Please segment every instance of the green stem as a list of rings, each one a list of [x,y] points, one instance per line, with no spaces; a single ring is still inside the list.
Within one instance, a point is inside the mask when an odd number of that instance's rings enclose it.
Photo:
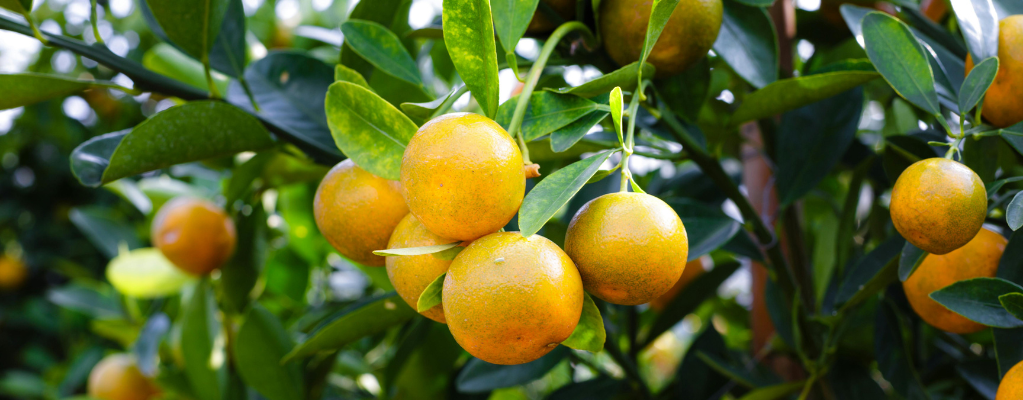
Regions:
[[[100,34],[98,27],[98,7],[97,0],[91,0],[91,23],[93,32],[97,43],[104,44],[104,42]]]
[[[944,158],[949,159],[953,159],[954,154],[959,152],[959,147],[965,136],[963,133],[953,143],[945,154]]]
[[[255,112],[260,114],[261,110],[252,92],[250,87],[246,81],[243,76],[239,76],[238,81],[242,87],[250,101],[252,105]]]
[[[207,83],[210,93],[210,97],[214,99],[221,99],[222,97],[219,92],[213,79],[212,75],[212,71],[209,64],[209,59],[208,55],[203,56],[202,62],[204,67],[205,75]]]
[[[43,36],[42,32],[40,32],[37,26],[34,22],[32,18],[29,10],[23,10],[22,14],[26,20],[35,38],[40,41],[45,45],[49,45],[49,41]]]
[[[431,115],[430,120],[436,117],[444,114],[448,112],[455,102],[468,91],[468,87],[465,84],[458,89],[444,101],[440,107]]]

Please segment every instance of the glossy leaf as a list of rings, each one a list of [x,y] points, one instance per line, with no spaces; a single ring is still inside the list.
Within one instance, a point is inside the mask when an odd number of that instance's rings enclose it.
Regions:
[[[406,50],[399,37],[382,25],[371,21],[355,20],[349,20],[340,26],[347,44],[358,54],[379,70],[403,81],[419,86],[423,85],[418,68],[415,62]]]
[[[1007,311],[1018,319],[1023,320],[1023,293],[1008,293],[998,297],[999,301],[1005,309]]]
[[[499,103],[499,84],[496,48],[489,0],[444,0],[442,16],[444,42],[455,68],[482,109],[485,115],[492,118],[496,115]]]
[[[578,161],[555,172],[540,181],[525,197],[519,212],[519,228],[523,237],[528,237],[534,234],[562,207],[569,202],[572,198],[597,171],[603,163],[614,151],[606,150],[582,160]]]
[[[584,300],[582,313],[579,322],[571,335],[564,341],[560,344],[567,347],[578,350],[584,350],[596,353],[602,351],[606,338],[606,333],[602,317],[598,308],[588,293],[584,293]]]
[[[862,28],[866,52],[878,71],[898,94],[916,106],[933,115],[940,114],[937,97],[934,87],[934,76],[921,44],[904,23],[886,14],[878,12],[871,12],[862,18]]]
[[[531,141],[569,125],[591,112],[595,111],[598,106],[596,102],[574,95],[543,91],[533,92],[528,103],[528,107],[521,125],[521,133],[526,141]],[[497,122],[508,129],[518,98],[516,97],[503,103],[498,112]]]
[[[324,102],[328,88],[334,81],[334,71],[321,61],[303,53],[293,52],[271,52],[269,55],[249,65],[244,76],[260,108],[259,117],[271,123],[296,141],[296,145],[308,153],[337,162],[343,157],[333,141],[324,111]],[[255,113],[250,100],[239,83],[233,81],[228,90],[228,100],[233,104],[250,112]]]
[[[840,6],[840,12],[842,16],[853,36],[857,38],[861,46],[863,45],[862,37],[862,21],[865,16],[874,10],[873,9],[847,3]]]
[[[735,272],[741,265],[737,262],[728,262],[717,265],[711,270],[697,277],[664,308],[654,321],[643,342],[645,346],[673,327],[687,315],[693,312],[709,297],[715,294],[719,286]]]
[[[633,91],[638,83],[637,78],[639,72],[639,61],[629,64],[609,73],[575,87],[552,90],[559,93],[572,94],[582,97],[589,98],[604,94],[618,87],[626,91]],[[653,77],[655,73],[655,69],[653,65],[648,63],[643,63],[642,75],[649,78]]]
[[[17,74],[0,74],[0,87],[4,87],[4,94],[0,99],[0,110],[29,105],[53,98],[59,98],[86,90],[93,87],[106,87],[113,86],[113,83],[72,79],[64,76],[26,72]]]
[[[836,305],[849,304],[856,304],[879,291],[898,278],[898,264],[896,260],[905,244],[905,240],[900,236],[896,235],[883,242],[863,257],[847,271],[838,289],[835,301]]]
[[[912,274],[922,263],[929,254],[923,250],[918,248],[911,243],[906,242],[902,250],[899,263],[899,280],[903,282],[907,280]]]
[[[712,79],[711,74],[711,65],[708,57],[701,57],[697,62],[680,73],[663,79],[659,79],[654,82],[655,91],[658,95],[658,99],[663,102],[677,115],[687,122],[697,121],[699,113],[708,98]]]
[[[655,45],[669,20],[679,1],[680,0],[654,0],[651,5],[651,9],[643,44],[638,62],[645,63]],[[653,76],[647,76],[649,79]]]
[[[406,146],[418,128],[410,119],[390,104],[364,87],[348,82],[338,82],[331,85],[326,98],[326,110],[329,127],[338,147],[359,166],[369,172],[386,179],[398,180],[401,161]]]
[[[719,248],[730,240],[740,229],[739,222],[728,216],[722,210],[706,206],[700,202],[684,198],[675,198],[665,201],[672,207],[682,220],[689,239],[689,246],[688,261],[693,261],[708,253]]]
[[[910,356],[909,349],[904,341],[903,330],[893,306],[889,303],[882,303],[878,305],[875,319],[874,346],[879,371],[886,380],[891,383],[892,389],[903,398],[926,400],[930,398],[921,382],[919,374],[912,362],[913,358]]]
[[[368,89],[372,90],[369,84],[361,74],[353,69],[349,68],[341,64],[335,65],[334,80],[337,81],[344,81],[353,83]]]
[[[130,250],[142,247],[138,234],[121,220],[115,219],[110,211],[97,207],[72,208],[68,214],[68,218],[86,237],[95,247],[108,258],[113,258],[117,256],[122,245]]]
[[[987,59],[998,55],[999,17],[992,1],[988,0],[950,0],[958,24],[974,61]]]
[[[165,313],[157,312],[148,318],[142,328],[137,339],[132,347],[132,353],[135,357],[136,363],[140,371],[147,376],[155,376],[159,360],[158,356],[160,344],[172,325],[170,319]]]
[[[734,0],[725,0],[722,26],[713,49],[737,74],[756,88],[763,88],[776,80],[778,75],[778,46],[776,33],[772,21],[764,9],[745,5]]]
[[[627,386],[626,382],[609,376],[600,375],[593,379],[580,382],[573,382],[559,388],[545,398],[547,400],[612,400]]]
[[[457,88],[459,89],[454,89],[445,96],[441,97],[429,102],[419,103],[401,103],[400,106],[401,110],[407,115],[415,120],[422,121],[428,121],[447,102],[456,100],[458,99],[451,99],[451,97],[459,93],[464,93],[464,88]]]
[[[454,242],[452,243],[420,247],[377,250],[373,251],[374,254],[380,256],[412,256],[437,253],[446,250],[456,247],[462,242]]]
[[[245,383],[253,388],[269,400],[286,400],[304,398],[302,371],[297,363],[282,364],[281,359],[294,346],[291,339],[278,318],[256,303],[245,315],[245,319],[236,335],[232,352],[238,372]]]
[[[995,181],[990,183],[986,183],[987,191],[987,196],[990,198],[994,196],[1005,184],[1014,182],[1023,181],[1023,176],[1019,176],[1017,177],[1012,177]]]
[[[417,315],[416,311],[410,308],[396,293],[392,292],[386,294],[367,298],[355,304],[338,311],[328,317],[309,333],[305,342],[298,345],[285,356],[283,362],[288,362],[297,358],[309,356],[321,352],[339,349],[352,342],[366,336],[376,334],[402,323]]]
[[[168,296],[178,293],[185,285],[195,281],[195,277],[186,274],[172,264],[158,248],[141,248],[120,255],[111,260],[106,269],[106,276],[113,287],[126,296],[141,298],[154,298]]]
[[[228,4],[220,30],[215,39],[209,58],[210,66],[215,69],[235,78],[242,77],[244,73],[247,59],[246,28],[246,19],[242,0],[227,0]]]
[[[466,393],[484,393],[496,389],[528,383],[542,377],[564,359],[571,352],[567,347],[559,346],[539,359],[523,364],[506,366],[491,364],[475,358],[469,360],[459,374],[456,381],[456,386],[459,392]]]
[[[1018,230],[1023,224],[1023,191],[1016,194],[1012,200],[1006,207],[1006,220],[1009,227],[1014,231]]]
[[[555,152],[563,152],[570,148],[585,136],[594,126],[598,124],[607,117],[610,113],[600,110],[595,110],[586,114],[575,121],[551,133],[550,137],[551,149]]]
[[[193,57],[200,60],[207,60],[219,33],[230,2],[229,0],[144,0],[147,4],[164,35],[174,44]]]
[[[618,138],[619,144],[620,146],[624,147],[624,140],[622,124],[623,114],[623,103],[622,91],[620,87],[615,87],[611,92],[609,98],[610,113],[612,117],[613,126]]]
[[[999,58],[993,57],[984,60],[975,66],[970,72],[963,83],[959,93],[958,104],[960,112],[967,113],[981,100],[994,80],[999,67]]]
[[[730,120],[733,125],[765,118],[830,98],[873,80],[880,75],[876,72],[857,70],[830,72],[779,80],[764,87],[746,96]]]
[[[517,62],[514,51],[519,41],[525,33],[536,11],[539,0],[489,0],[494,14],[493,24],[502,48],[508,52],[506,59],[514,72],[518,74]]]
[[[203,91],[210,91],[202,63],[170,44],[164,43],[158,43],[146,51],[142,59],[142,64],[145,68],[162,75],[182,82]],[[212,78],[219,93],[224,93],[229,88],[230,80],[225,76],[213,73]]]
[[[446,277],[446,272],[445,272],[432,281],[422,292],[417,302],[417,311],[421,313],[429,310],[434,307],[442,304],[442,296],[444,281]]]
[[[1018,319],[1004,309],[998,298],[1006,293],[1018,293],[1023,292],[1023,287],[1014,283],[998,278],[974,278],[957,282],[930,294],[930,297],[950,310],[980,324],[1000,328],[1016,328],[1023,327],[1023,320]]]
[[[199,400],[220,400],[223,392],[218,376],[219,371],[210,364],[216,338],[220,331],[216,316],[217,311],[214,297],[207,280],[203,279],[195,288],[190,298],[184,306],[181,325],[181,344],[185,373]]]

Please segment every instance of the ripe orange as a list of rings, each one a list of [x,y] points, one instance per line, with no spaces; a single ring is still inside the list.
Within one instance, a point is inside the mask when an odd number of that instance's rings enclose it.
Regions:
[[[677,5],[649,56],[647,61],[656,67],[656,77],[664,77],[680,73],[706,55],[714,44],[722,24],[723,8],[721,0],[681,0]],[[641,54],[651,12],[652,0],[603,0],[600,5],[600,29],[606,51],[612,59],[620,65],[625,65],[638,60]]]
[[[0,255],[0,290],[13,290],[17,288],[23,283],[27,276],[27,269],[25,265],[21,260],[4,255]]]
[[[188,197],[177,197],[164,204],[154,218],[151,227],[151,238],[154,244],[168,260],[182,270],[194,275],[204,275],[220,267],[233,253],[236,243],[236,231],[234,223],[222,209],[210,201]]]
[[[1017,364],[1006,373],[999,384],[995,400],[1014,400],[1023,399],[1023,361]]]
[[[949,310],[929,297],[931,293],[959,281],[980,277],[995,277],[999,262],[1008,241],[1003,236],[984,228],[968,244],[945,255],[929,254],[917,269],[903,284],[906,295],[912,307],[925,322],[939,329],[949,332],[962,334],[980,331],[986,327]]]
[[[1023,94],[1023,15],[1014,15],[1002,19],[999,24],[998,56],[1000,61],[999,68],[994,81],[986,93],[982,106],[983,117],[997,127],[1007,127],[1023,120]],[[971,56],[967,55],[965,72],[969,74],[975,64]]]
[[[126,354],[114,354],[106,357],[95,366],[90,373],[88,381],[88,397],[99,400],[146,400],[158,397],[160,392],[159,388],[148,378],[142,374],[136,366],[134,359]]]
[[[388,276],[396,291],[413,309],[417,309],[418,300],[425,288],[447,270],[452,261],[440,259],[431,254],[412,256],[392,256],[386,257],[386,265]],[[429,246],[456,242],[437,236],[425,228],[412,214],[408,214],[396,227],[387,245],[387,249]],[[442,306],[438,305],[420,314],[438,322],[446,323]]]
[[[314,198],[314,216],[317,226],[322,234],[337,251],[349,259],[367,266],[383,266],[385,262],[384,257],[373,255],[372,251],[385,249],[395,227],[408,212],[408,208],[401,196],[399,183],[378,177],[360,168],[350,158],[335,165],[320,182]]]
[[[519,209],[525,190],[525,176],[522,156],[516,144],[502,127],[487,117],[469,113],[454,113],[435,118],[423,125],[410,141],[404,153],[400,172],[403,195],[411,213],[432,232],[442,237],[465,241],[473,240],[487,234],[495,232],[507,224]]]
[[[701,259],[697,259],[687,263],[683,271],[681,276],[675,284],[666,292],[649,303],[651,309],[659,312],[666,308],[679,293],[689,284],[695,279],[703,274],[706,270]]]
[[[532,34],[543,33],[551,31],[558,27],[539,9],[543,6],[539,4],[537,9],[527,28],[527,33]],[[564,21],[570,21],[574,17],[576,9],[576,0],[541,0],[541,2],[546,4],[558,14]]]
[[[473,356],[490,363],[506,365],[520,364],[535,360],[552,350],[571,335],[581,316],[584,295],[579,274],[568,255],[550,240],[537,235],[526,238],[515,232],[501,232],[488,235],[476,240],[457,256],[450,266],[443,288],[443,309],[451,332],[456,341]]]
[[[982,227],[987,211],[987,196],[984,184],[976,173],[961,163],[942,158],[931,158],[916,162],[901,173],[892,190],[890,208],[892,220],[897,231],[908,241],[917,247],[932,254],[946,254],[964,245],[972,239]]]
[[[688,239],[683,223],[671,207],[656,197],[641,193],[620,192],[607,194],[590,201],[579,210],[570,223],[565,240],[566,251],[578,266],[586,291],[606,301],[617,304],[632,305],[647,303],[668,291],[679,279],[686,265],[688,250]]]

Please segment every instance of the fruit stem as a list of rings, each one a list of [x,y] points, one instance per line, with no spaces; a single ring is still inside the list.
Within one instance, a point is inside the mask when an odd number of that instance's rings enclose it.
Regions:
[[[212,76],[212,72],[210,66],[209,57],[210,56],[206,55],[202,57],[202,61],[205,71],[205,75],[211,98],[218,99],[222,98],[217,88]]]
[[[629,169],[628,161],[631,155],[634,154],[634,144],[636,113],[637,115],[640,102],[643,99],[642,92],[650,82],[649,80],[644,80],[637,86],[637,90],[632,95],[627,113],[629,121],[626,135],[623,147],[623,155],[620,163],[622,178],[620,188],[620,192],[626,192],[628,187],[628,182],[632,179],[632,175]]]
[[[22,14],[31,28],[34,35],[37,39],[45,45],[49,46],[49,41],[45,38],[39,30],[32,18],[29,10],[23,10]]]
[[[952,144],[949,149],[946,153],[944,157],[947,159],[953,159],[954,154],[959,153],[959,147],[961,143],[965,137],[962,133]],[[960,161],[962,156],[960,155]]]
[[[530,98],[546,64],[550,56],[562,38],[572,31],[578,30],[582,31],[584,40],[588,42],[593,42],[593,34],[586,25],[578,21],[570,21],[559,26],[550,36],[542,48],[538,57],[531,67],[521,92],[511,121],[509,125],[508,133],[513,137],[517,137],[523,156],[524,164],[530,164],[526,147],[520,131]]]
[[[100,34],[98,27],[98,7],[97,0],[91,0],[91,23],[93,32],[97,43],[100,44],[105,44]]]

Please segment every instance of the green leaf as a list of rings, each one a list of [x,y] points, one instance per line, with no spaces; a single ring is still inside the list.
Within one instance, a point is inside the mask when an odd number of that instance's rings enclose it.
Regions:
[[[983,97],[994,80],[999,67],[999,61],[998,57],[991,57],[982,61],[973,68],[963,83],[960,90],[958,100],[959,111],[962,113],[968,113]]]
[[[218,376],[223,365],[213,366],[211,360],[216,338],[220,332],[220,325],[216,319],[217,310],[213,294],[207,280],[203,279],[195,288],[190,298],[184,306],[181,325],[181,345],[186,375],[199,400],[221,400],[222,387]]]
[[[896,260],[905,244],[905,240],[900,236],[896,235],[883,242],[863,257],[850,269],[846,273],[839,287],[835,300],[836,306],[845,304],[854,305],[879,291],[898,278],[898,264]]]
[[[618,138],[620,146],[624,147],[624,141],[622,125],[623,109],[623,103],[622,91],[620,87],[615,87],[611,92],[609,99],[609,103],[611,110],[611,114],[614,128]]]
[[[545,398],[547,400],[609,400],[616,399],[619,394],[627,389],[627,382],[610,376],[603,375],[599,375],[595,378],[579,382],[572,382],[557,389]]]
[[[21,14],[29,12],[32,8],[32,4],[33,0],[0,0],[0,7],[8,9],[17,13]]]
[[[209,56],[210,67],[236,78],[243,76],[247,60],[246,27],[246,17],[242,0],[228,0],[228,6],[220,30],[216,37],[214,44]]]
[[[871,12],[862,18],[862,29],[866,52],[878,71],[895,91],[908,101],[932,115],[940,115],[933,74],[921,44],[905,24],[889,15],[879,12]]]
[[[340,81],[344,81],[354,83],[365,88],[372,90],[369,84],[361,74],[355,70],[341,64],[335,66],[334,78],[335,82]]]
[[[391,249],[377,250],[373,251],[374,254],[380,256],[411,256],[429,254],[438,253],[458,246],[462,242],[454,242],[452,243],[419,247],[405,248]]]
[[[798,381],[794,382],[790,382],[774,385],[756,388],[740,398],[738,400],[774,400],[784,398],[789,395],[798,391],[806,385],[806,381]]]
[[[422,87],[423,82],[416,64],[403,45],[400,38],[383,25],[371,21],[357,20],[350,20],[341,25],[341,29],[345,37],[345,41],[354,51],[381,71],[401,80]]]
[[[1009,227],[1014,231],[1018,230],[1023,224],[1023,191],[1016,193],[1013,199],[1006,208],[1006,220]]]
[[[999,383],[999,379],[997,361],[985,358],[976,358],[978,359],[965,360],[960,362],[956,362],[955,366],[956,372],[974,388],[979,393],[985,398],[990,399],[995,399]]]
[[[878,369],[883,377],[891,383],[892,389],[903,398],[926,400],[931,399],[921,382],[919,374],[912,362],[913,358],[910,357],[909,348],[904,342],[903,329],[893,305],[889,302],[884,302],[878,305],[875,319],[874,346],[874,352],[877,358]]]
[[[885,147],[882,157],[882,163],[886,176],[894,183],[904,170],[917,161],[938,156],[937,152],[923,140],[915,136],[899,135],[885,137]]]
[[[495,11],[493,23],[497,35],[503,48],[509,52],[509,65],[518,74],[516,63],[514,50],[519,41],[525,33],[536,11],[539,0],[490,0],[491,8]]]
[[[712,79],[710,61],[708,57],[701,57],[696,63],[680,73],[663,79],[656,79],[653,85],[656,89],[658,100],[662,101],[676,114],[688,122],[697,121],[699,113],[708,98]]]
[[[704,361],[708,365],[717,372],[730,378],[738,384],[751,389],[768,386],[782,383],[781,379],[776,376],[769,371],[761,369],[755,369],[751,370],[743,365],[737,365],[735,361],[725,358],[721,356],[702,352],[698,352],[697,357]]]
[[[735,272],[741,265],[737,262],[727,262],[717,265],[711,270],[697,277],[667,305],[654,321],[645,337],[643,348],[674,326],[686,316],[696,311],[699,306],[708,298],[716,293],[719,286]]]
[[[653,0],[650,15],[648,22],[640,57],[637,62],[644,64],[658,40],[674,10],[679,2],[679,0]],[[646,77],[652,78],[650,75]]]
[[[763,88],[776,80],[778,75],[778,46],[776,32],[769,16],[764,9],[745,5],[734,0],[723,0],[723,23],[713,49],[737,74],[756,88]]]
[[[1014,182],[1023,181],[1023,176],[1018,176],[999,180],[986,184],[987,188],[987,195],[989,199],[998,193],[998,192],[1005,184]]]
[[[579,322],[571,335],[560,344],[573,349],[589,351],[595,353],[600,352],[603,348],[606,338],[606,333],[600,311],[592,299],[589,294],[584,293],[584,301],[582,313]]]
[[[956,17],[956,20],[965,40],[974,61],[988,59],[986,58],[998,56],[999,17],[993,3],[989,0],[949,0]]]
[[[494,30],[492,22],[490,4],[489,0],[444,0],[442,15],[444,42],[456,70],[469,89],[486,116],[494,118],[497,112],[499,103],[499,83],[497,63],[496,44],[493,34]]]
[[[558,93],[546,91],[538,91],[533,93],[528,102],[528,107],[521,126],[521,132],[525,141],[531,141],[569,125],[591,112],[597,110],[598,104],[590,100],[575,95]],[[497,122],[508,129],[519,97],[514,97],[503,103],[498,112]]]
[[[907,280],[912,274],[922,263],[928,255],[927,252],[918,248],[911,243],[906,242],[902,250],[899,263],[899,280],[903,282]]]
[[[434,307],[442,304],[442,294],[444,282],[446,276],[446,272],[439,276],[426,287],[421,294],[417,302],[417,312],[424,312]]]
[[[433,257],[442,260],[448,261],[452,261],[461,251],[466,248],[461,246],[457,246],[452,248],[438,252],[432,254]]]
[[[758,120],[801,107],[832,97],[873,80],[880,75],[876,72],[852,70],[823,73],[780,80],[770,84],[761,89],[747,95],[729,121],[735,126],[744,122]]]
[[[366,88],[349,82],[336,82],[329,87],[326,100],[326,109],[328,124],[337,146],[359,166],[369,172],[386,179],[399,180],[401,160],[406,146],[418,128],[410,119],[390,104]]]
[[[528,237],[534,234],[561,208],[570,201],[573,197],[596,172],[602,164],[615,150],[605,150],[561,169],[541,180],[525,197],[519,212],[519,228],[523,237]]]
[[[194,58],[201,60],[207,60],[222,26],[229,4],[229,0],[145,0],[162,31],[172,43]]]
[[[224,196],[228,205],[232,205],[248,193],[252,187],[255,179],[263,175],[266,168],[279,154],[277,151],[265,151],[257,154],[240,165],[234,168],[224,191]]]
[[[559,93],[568,94],[573,94],[585,98],[589,98],[606,93],[619,86],[621,90],[630,91],[634,90],[638,84],[637,79],[639,72],[639,61],[629,64],[609,73],[575,87],[551,90]],[[652,64],[643,63],[642,75],[648,77],[653,77],[655,73],[655,68]]]
[[[607,117],[610,113],[600,110],[594,110],[585,115],[573,122],[551,133],[550,137],[551,145],[551,149],[555,152],[563,152],[570,148],[581,139],[596,125]]]
[[[339,349],[352,342],[364,337],[382,332],[394,326],[401,324],[417,315],[416,311],[411,308],[393,292],[368,298],[341,310],[328,317],[309,333],[305,342],[298,345],[284,357],[283,362],[289,362],[297,358],[312,355],[319,352]]]
[[[1002,305],[1004,309],[1018,319],[1023,320],[1023,293],[1009,293],[999,296],[998,300]]]
[[[446,102],[458,100],[452,96],[460,96],[465,93],[465,86],[451,90],[446,96],[428,102],[420,103],[411,103],[407,102],[399,104],[401,109],[406,115],[415,120],[423,121],[427,121],[437,113]]]
[[[148,318],[142,328],[131,350],[136,359],[136,363],[140,371],[147,376],[155,376],[159,360],[158,355],[161,342],[171,328],[171,322],[169,317],[162,312],[157,312]]]
[[[155,248],[141,248],[120,255],[111,260],[107,267],[106,276],[112,286],[124,295],[139,298],[154,298],[168,296],[178,293],[185,285],[195,281],[195,278],[181,271],[165,258],[161,251]]]
[[[514,386],[531,382],[544,376],[564,359],[571,352],[567,347],[559,346],[539,359],[523,364],[506,366],[491,364],[476,358],[470,359],[462,369],[456,380],[456,387],[460,393],[484,393],[496,389]]]
[[[694,200],[685,198],[672,198],[665,200],[675,211],[683,222],[689,241],[688,261],[693,261],[708,253],[719,248],[726,243],[739,232],[740,228],[739,222],[728,216],[718,208],[713,208]]]
[[[221,275],[220,280],[221,302],[225,310],[236,313],[242,313],[251,300],[253,290],[266,264],[269,249],[267,235],[268,237],[267,216],[261,201],[251,205],[252,211],[249,215],[238,213],[236,219],[237,242],[234,253],[231,257],[219,270]]]
[[[62,97],[77,93],[93,87],[111,87],[116,85],[110,82],[94,81],[84,81],[56,75],[33,73],[20,73],[18,74],[0,74],[0,87],[4,87],[4,94],[0,99],[0,110],[30,105],[49,99]]]
[[[260,150],[273,146],[274,142],[264,127],[254,117],[235,107],[219,101],[196,101],[173,107],[157,114],[135,127],[129,132],[124,131],[98,136],[79,145],[72,153],[72,170],[81,183],[87,186],[95,187],[126,177],[183,163],[231,155],[239,152]]]
[[[124,245],[129,249],[135,249],[143,246],[138,234],[122,219],[114,218],[114,213],[107,209],[96,206],[74,207],[68,214],[68,218],[86,237],[95,247],[108,258],[113,258],[118,255],[120,246]]]
[[[127,317],[118,298],[110,290],[104,291],[109,293],[104,293],[92,288],[72,283],[68,285],[50,289],[46,293],[46,299],[56,305],[83,313],[97,319],[118,319]]]
[[[719,397],[721,388],[731,384],[728,378],[709,367],[707,363],[700,359],[699,354],[711,354],[723,358],[729,355],[724,339],[713,327],[706,327],[695,339],[683,357],[674,377],[676,381],[682,382],[689,381],[684,385],[678,385],[676,393],[678,399],[711,399]]]
[[[206,80],[204,67],[201,63],[182,51],[167,43],[158,43],[145,52],[142,59],[142,63],[147,69],[165,76],[182,82],[203,91],[209,91],[208,81]],[[213,74],[214,83],[220,93],[224,93],[229,87],[230,80],[226,77],[218,74]]]
[[[1016,328],[1023,327],[1023,321],[1016,318],[1005,310],[999,300],[1000,296],[1009,293],[1023,292],[1023,287],[1016,284],[1000,278],[975,278],[957,282],[930,294],[930,297],[950,310],[980,324],[1000,328]]]
[[[292,340],[276,316],[272,314],[257,303],[246,313],[244,321],[238,330],[232,351],[238,372],[245,383],[270,400],[284,400],[299,399],[305,396],[302,372],[298,364],[282,364],[281,359],[293,346]]]

